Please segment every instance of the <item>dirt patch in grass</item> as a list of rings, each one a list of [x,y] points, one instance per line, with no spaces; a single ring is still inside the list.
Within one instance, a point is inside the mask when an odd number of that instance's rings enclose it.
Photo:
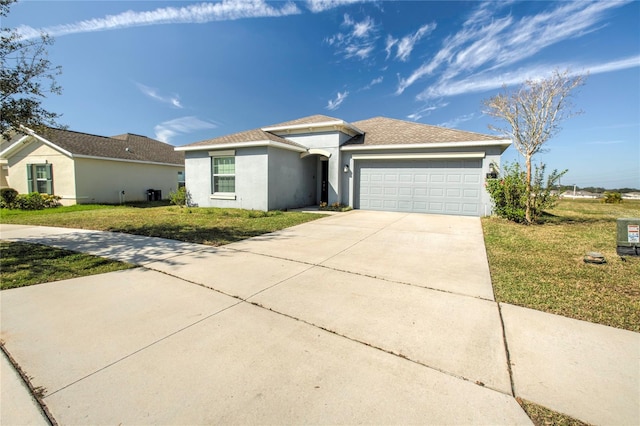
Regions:
[[[565,316],[633,331],[640,332],[640,258],[628,257],[623,261],[616,253],[616,219],[620,217],[640,217],[640,202],[628,202],[618,205],[603,204],[596,201],[563,201],[545,217],[544,224],[531,226],[518,225],[496,218],[484,218],[482,222],[496,300]],[[584,263],[584,255],[595,250],[605,256],[607,263],[600,265]]]
[[[55,281],[127,269],[134,267],[134,265],[70,251],[37,244],[17,242],[0,241],[0,286],[2,290]]]

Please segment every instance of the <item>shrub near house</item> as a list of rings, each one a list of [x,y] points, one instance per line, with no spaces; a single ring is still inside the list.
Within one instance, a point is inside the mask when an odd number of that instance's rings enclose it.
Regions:
[[[19,194],[14,188],[3,188],[1,191],[0,208],[16,209],[23,210],[39,210],[61,206],[60,201],[61,197],[55,195],[41,194],[37,192],[33,192],[28,194]]]
[[[506,163],[499,178],[486,180],[486,189],[494,203],[494,213],[498,216],[519,223],[526,223],[526,211],[527,199],[531,200],[530,207],[531,223],[535,223],[539,218],[544,210],[552,208],[557,202],[559,198],[557,194],[552,193],[552,189],[566,171],[560,172],[554,170],[548,177],[544,185],[545,165],[536,166],[530,194],[527,190],[526,173],[518,163]]]

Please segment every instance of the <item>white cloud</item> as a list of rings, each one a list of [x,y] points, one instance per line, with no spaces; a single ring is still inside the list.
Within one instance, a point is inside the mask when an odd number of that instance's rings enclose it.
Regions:
[[[387,45],[385,49],[387,52],[387,57],[389,56],[391,49],[394,45],[397,47],[396,59],[405,62],[407,61],[416,43],[424,37],[432,32],[436,27],[435,22],[430,24],[426,24],[421,27],[414,33],[406,36],[399,40],[394,39],[391,37],[387,37]]]
[[[446,122],[438,124],[438,126],[442,127],[453,128],[457,128],[461,123],[475,119],[477,115],[474,113],[470,113],[472,114],[468,114],[460,116]]]
[[[522,84],[527,80],[534,80],[548,77],[556,70],[569,69],[571,75],[586,74],[594,74],[617,71],[631,68],[640,67],[640,55],[604,63],[590,64],[564,63],[549,64],[536,66],[529,66],[500,74],[491,70],[473,75],[464,79],[440,81],[426,89],[417,96],[418,100],[426,101],[439,98],[471,93],[478,93],[498,89],[504,86],[514,86]]]
[[[422,117],[430,115],[432,111],[445,107],[450,104],[447,102],[441,102],[434,104],[426,104],[422,107],[417,110],[413,113],[408,115],[407,118],[413,121],[419,121]]]
[[[623,5],[626,2],[576,2],[548,3],[554,5],[548,10],[516,20],[510,15],[498,16],[498,12],[508,3],[483,2],[479,4],[458,32],[446,38],[443,42],[441,48],[429,61],[424,63],[416,69],[406,78],[400,78],[396,92],[400,94],[419,80],[438,72],[439,78],[435,86],[464,83],[464,77],[489,71],[495,72],[507,66],[515,64],[533,56],[548,46],[592,32],[599,28],[607,10]],[[462,77],[463,81],[456,81]]]
[[[372,87],[376,85],[381,84],[383,81],[383,76],[382,76],[375,78],[368,84],[360,89],[361,91],[364,90],[368,90]]]
[[[315,13],[324,12],[324,11],[339,7],[346,5],[350,5],[358,3],[362,3],[371,0],[307,0],[307,7],[311,12]]]
[[[164,96],[159,94],[157,89],[150,87],[140,83],[136,83],[137,86],[142,93],[151,98],[160,102],[170,104],[175,107],[181,109],[183,108],[178,95],[168,96]]]
[[[342,26],[347,28],[348,32],[340,32],[324,40],[330,45],[336,47],[336,53],[343,55],[346,59],[355,58],[362,60],[368,58],[375,48],[375,42],[378,38],[377,29],[375,22],[372,18],[367,16],[360,22],[355,21],[346,13],[343,20]]]
[[[599,64],[594,64],[583,67],[591,74],[596,74],[609,72],[632,68],[636,67],[640,67],[640,55],[631,57],[605,63]]]
[[[171,139],[180,134],[184,134],[199,130],[210,129],[216,128],[218,126],[211,122],[201,120],[193,116],[187,116],[166,121],[159,124],[154,127],[155,135],[156,139],[167,143],[171,143]]]
[[[339,107],[347,97],[349,93],[348,91],[343,91],[345,92],[338,92],[336,98],[332,100],[329,100],[326,109],[333,111]]]
[[[390,35],[387,35],[387,37],[385,45],[386,59],[390,57],[393,47],[397,44],[399,40]]]
[[[128,11],[115,15],[109,15],[102,18],[96,18],[73,23],[37,29],[27,26],[19,26],[17,29],[24,39],[38,37],[43,31],[53,37],[58,37],[64,35],[118,29],[140,26],[180,23],[202,23],[250,18],[287,16],[302,13],[293,2],[288,1],[279,7],[275,7],[262,0],[223,0],[222,2],[212,3],[199,3],[181,7],[168,7],[147,11]]]

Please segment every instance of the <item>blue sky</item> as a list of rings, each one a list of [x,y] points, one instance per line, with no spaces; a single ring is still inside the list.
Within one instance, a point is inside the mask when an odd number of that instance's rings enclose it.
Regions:
[[[58,79],[64,94],[45,99],[44,106],[63,115],[60,122],[73,130],[103,135],[138,133],[179,145],[320,113],[350,121],[382,116],[491,134],[488,125],[497,122],[482,113],[482,100],[497,94],[504,83],[513,88],[528,78],[546,77],[555,69],[590,75],[573,100],[582,114],[564,123],[562,132],[548,142],[548,152],[535,157],[549,168],[569,169],[561,183],[583,186],[640,187],[640,2],[544,2],[482,2],[424,1],[400,2],[325,0],[277,2],[226,0],[222,2],[117,1],[24,1],[14,4],[1,26],[19,29],[28,38],[44,30],[56,39],[49,49],[49,59],[64,70]],[[502,161],[514,161],[520,157],[514,148],[507,149]]]

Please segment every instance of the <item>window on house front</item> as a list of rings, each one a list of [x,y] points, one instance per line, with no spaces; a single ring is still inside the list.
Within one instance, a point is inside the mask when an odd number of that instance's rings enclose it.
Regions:
[[[183,171],[178,171],[178,188],[186,187],[185,186],[185,172]]]
[[[217,157],[212,157],[212,177],[213,175],[212,184],[212,191],[214,194],[219,193],[231,194],[235,193],[235,156],[219,156]]]
[[[53,182],[52,165],[47,163],[45,164],[27,164],[27,175],[29,192],[35,192],[53,195]]]

